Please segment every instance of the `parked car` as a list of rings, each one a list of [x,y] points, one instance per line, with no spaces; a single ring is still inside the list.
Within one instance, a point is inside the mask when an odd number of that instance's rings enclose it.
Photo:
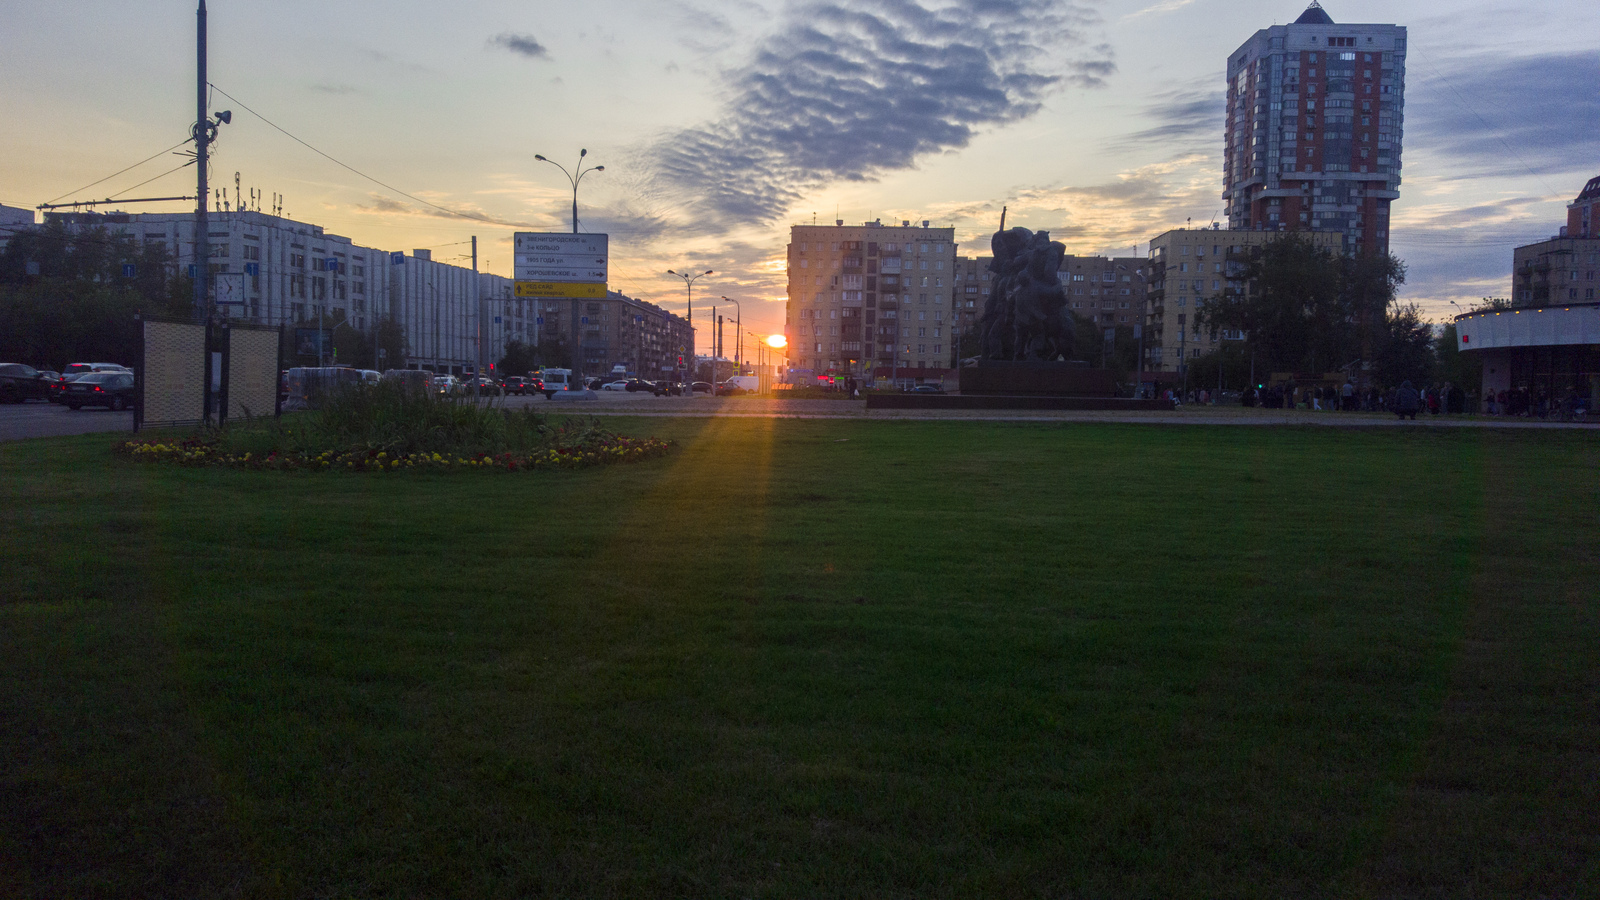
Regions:
[[[910,389],[909,393],[928,394],[943,394],[947,393],[940,387],[932,384],[919,384]]]
[[[505,393],[509,395],[525,395],[529,389],[528,384],[528,379],[520,376],[509,376],[504,379],[503,386]]]
[[[619,380],[601,385],[602,390],[619,392],[628,390],[628,382],[623,380]]]
[[[132,374],[132,370],[119,364],[99,362],[101,363],[70,363],[64,368],[52,387],[49,398],[52,402],[63,403],[67,392],[67,386],[82,375],[97,372],[118,372]]]
[[[134,405],[134,377],[132,373],[118,372],[86,372],[68,385],[65,403],[70,409],[77,410],[85,406],[104,406],[114,411],[129,409]]]
[[[31,399],[49,401],[52,380],[46,377],[46,373],[21,363],[0,363],[0,402],[9,403],[21,403]]]
[[[94,363],[69,363],[62,371],[62,375],[93,372],[118,371],[131,373],[131,369],[120,364],[101,362]]]

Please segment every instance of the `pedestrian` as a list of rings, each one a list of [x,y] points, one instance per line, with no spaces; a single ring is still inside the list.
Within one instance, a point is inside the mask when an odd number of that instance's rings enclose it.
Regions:
[[[1403,420],[1408,418],[1414,421],[1417,413],[1421,407],[1421,396],[1409,380],[1404,380],[1394,396],[1393,409],[1399,419]]]

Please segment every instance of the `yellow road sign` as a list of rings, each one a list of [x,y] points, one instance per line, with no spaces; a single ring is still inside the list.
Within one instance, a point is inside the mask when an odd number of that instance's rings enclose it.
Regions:
[[[606,284],[599,284],[523,281],[515,281],[514,286],[515,296],[519,298],[597,299],[603,299],[606,295]]]

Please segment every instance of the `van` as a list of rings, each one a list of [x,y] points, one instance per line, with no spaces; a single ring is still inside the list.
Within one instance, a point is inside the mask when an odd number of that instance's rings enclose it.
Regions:
[[[543,392],[548,400],[558,391],[572,390],[571,381],[571,369],[545,368],[542,372]]]

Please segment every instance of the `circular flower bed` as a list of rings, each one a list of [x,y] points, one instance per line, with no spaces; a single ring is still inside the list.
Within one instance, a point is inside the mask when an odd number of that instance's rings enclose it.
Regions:
[[[129,440],[114,445],[113,453],[136,460],[171,463],[193,467],[220,467],[259,470],[289,471],[294,470],[325,471],[394,472],[422,469],[439,470],[493,469],[512,472],[548,469],[570,469],[641,460],[666,455],[670,444],[656,438],[634,439],[613,434],[577,446],[545,448],[534,452],[466,455],[434,452],[392,452],[377,450],[339,450],[257,453],[230,451],[219,440],[202,438]]]

